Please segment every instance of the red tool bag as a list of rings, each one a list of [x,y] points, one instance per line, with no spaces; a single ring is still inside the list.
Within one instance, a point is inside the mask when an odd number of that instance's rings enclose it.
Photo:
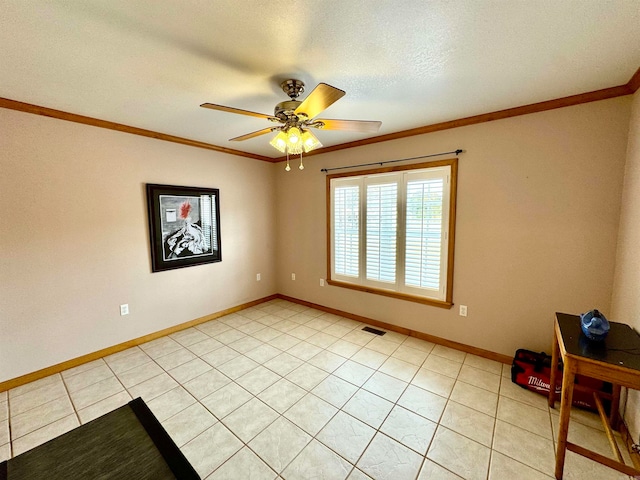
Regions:
[[[515,354],[511,370],[511,376],[512,382],[526,389],[548,396],[550,387],[551,357],[543,352],[539,353],[524,349],[518,349]],[[608,394],[612,393],[612,386],[610,382],[605,382],[576,374],[575,384],[586,388]],[[574,389],[572,403],[575,406],[595,411],[598,411],[592,393],[581,389]],[[562,364],[559,360],[555,390],[558,400],[561,393],[562,379]],[[609,411],[610,401],[603,399],[603,404],[606,410]]]

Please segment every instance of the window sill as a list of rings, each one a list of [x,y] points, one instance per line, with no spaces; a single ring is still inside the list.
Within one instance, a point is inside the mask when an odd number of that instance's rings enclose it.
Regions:
[[[326,281],[328,285],[339,287],[380,295],[386,296],[399,299],[447,309],[451,309],[454,304],[449,301],[438,300],[386,290],[358,285],[327,279]]]

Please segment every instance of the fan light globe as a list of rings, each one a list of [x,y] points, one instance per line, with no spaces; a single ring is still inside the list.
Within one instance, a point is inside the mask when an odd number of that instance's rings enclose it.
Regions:
[[[283,153],[285,153],[287,146],[287,142],[288,138],[286,134],[282,131],[280,131],[270,142],[271,145],[278,150]]]
[[[302,141],[305,154],[306,153],[322,146],[321,142],[308,130],[304,130],[302,134]]]

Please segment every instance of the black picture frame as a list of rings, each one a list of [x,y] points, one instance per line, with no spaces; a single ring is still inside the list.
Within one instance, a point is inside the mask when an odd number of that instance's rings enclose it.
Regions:
[[[221,247],[219,193],[219,189],[155,184],[146,184],[152,272],[156,272],[217,262],[221,262]]]

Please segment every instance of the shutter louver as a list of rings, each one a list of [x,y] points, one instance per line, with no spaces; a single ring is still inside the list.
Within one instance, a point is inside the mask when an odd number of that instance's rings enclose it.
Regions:
[[[406,218],[405,285],[436,290],[440,289],[442,234],[442,224],[443,214],[442,210],[444,182],[443,178],[435,178],[426,180],[413,181],[407,182]]]
[[[366,279],[392,283],[396,283],[396,249],[397,227],[397,204],[398,186],[396,182],[389,184],[375,184],[367,186],[366,238]]]
[[[334,268],[336,274],[354,277],[359,277],[359,250],[360,196],[359,186],[345,186],[343,187],[336,187],[334,191],[334,233],[333,237],[334,245]]]

